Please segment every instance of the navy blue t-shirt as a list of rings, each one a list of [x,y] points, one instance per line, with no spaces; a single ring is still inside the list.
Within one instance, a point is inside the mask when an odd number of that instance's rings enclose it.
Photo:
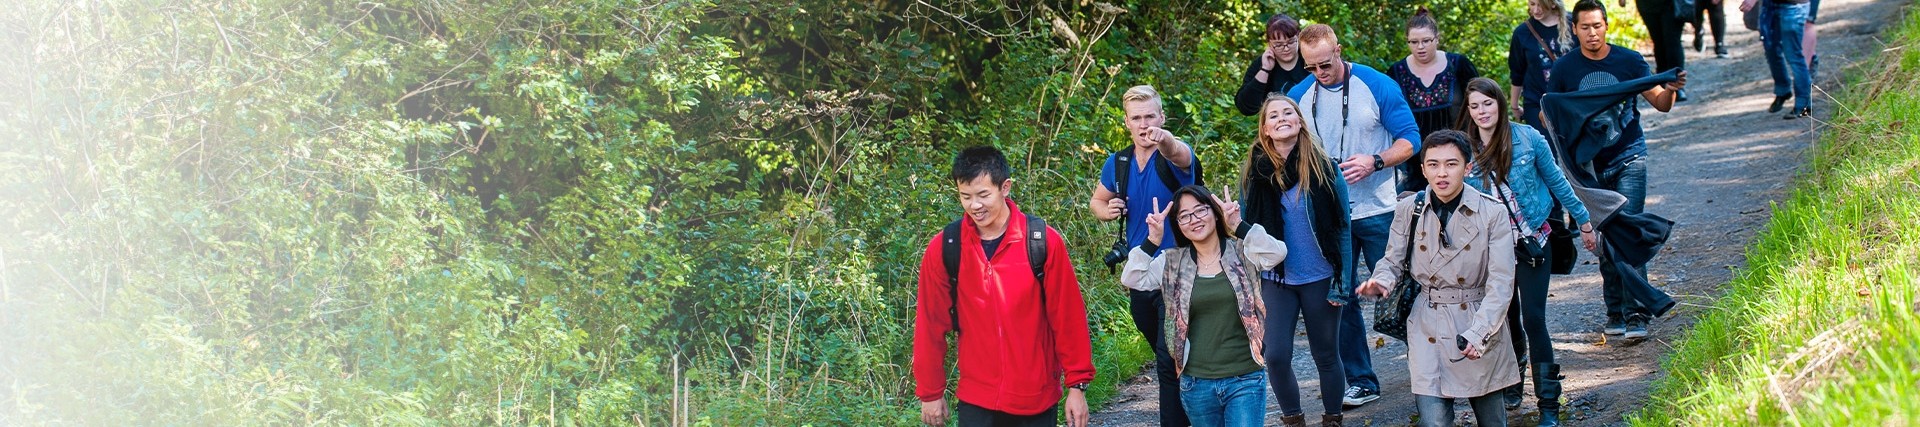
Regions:
[[[1139,246],[1147,241],[1148,231],[1144,224],[1147,216],[1160,210],[1173,200],[1174,191],[1161,180],[1159,172],[1148,161],[1156,162],[1164,161],[1155,150],[1145,159],[1133,158],[1135,168],[1130,174],[1126,197],[1126,225],[1128,247]],[[1116,166],[1115,156],[1109,155],[1102,169],[1100,182],[1107,190],[1117,193]],[[1169,164],[1179,182],[1174,188],[1192,184],[1194,180],[1191,165],[1185,169]],[[1161,246],[1172,246],[1173,236],[1178,232],[1174,227],[1174,221],[1166,221]],[[1200,161],[1196,152],[1192,161],[1196,163]],[[1152,206],[1156,197],[1161,206]],[[1145,169],[1141,170],[1141,165],[1148,165]]]
[[[1578,50],[1561,57],[1553,66],[1547,85],[1547,93],[1570,92],[1619,83],[1652,75],[1651,68],[1643,56],[1634,50],[1611,44],[1608,55],[1600,60],[1591,60]],[[1601,169],[1616,166],[1617,162],[1629,159],[1646,152],[1644,135],[1637,109],[1639,97],[1627,97],[1620,106],[1629,119],[1625,128],[1616,141],[1599,151],[1593,159],[1594,164]]]
[[[1510,38],[1508,56],[1509,82],[1522,88],[1522,106],[1527,116],[1522,118],[1525,123],[1533,123],[1539,121],[1535,115],[1539,110],[1539,98],[1545,93],[1547,80],[1554,61],[1560,57],[1577,53],[1571,52],[1573,42],[1563,45],[1558,39],[1558,26],[1548,26],[1535,19],[1530,18],[1515,27]],[[1570,15],[1560,25],[1573,21]],[[1540,38],[1533,37],[1536,32]]]

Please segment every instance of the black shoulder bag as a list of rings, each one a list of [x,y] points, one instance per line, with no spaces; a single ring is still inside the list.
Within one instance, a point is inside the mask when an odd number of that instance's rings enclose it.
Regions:
[[[1412,279],[1411,258],[1413,256],[1414,234],[1425,207],[1427,192],[1421,191],[1415,195],[1415,201],[1413,213],[1407,227],[1407,243],[1401,265],[1402,273],[1396,285],[1383,300],[1375,305],[1375,320],[1373,326],[1375,331],[1403,341],[1407,341],[1407,321],[1419,292],[1419,284]]]

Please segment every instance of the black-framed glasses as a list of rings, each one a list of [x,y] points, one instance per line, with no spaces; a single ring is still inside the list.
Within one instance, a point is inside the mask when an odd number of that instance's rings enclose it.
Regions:
[[[1191,223],[1211,218],[1212,214],[1211,208],[1207,206],[1199,206],[1193,210],[1181,213],[1177,216],[1183,224],[1187,223]]]

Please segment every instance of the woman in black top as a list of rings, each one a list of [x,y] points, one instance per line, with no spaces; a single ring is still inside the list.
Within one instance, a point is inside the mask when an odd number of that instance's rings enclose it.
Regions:
[[[1236,109],[1243,115],[1252,116],[1260,111],[1263,103],[1271,93],[1285,95],[1295,85],[1311,76],[1298,52],[1298,35],[1301,29],[1299,22],[1284,13],[1275,13],[1267,22],[1265,39],[1267,43],[1267,49],[1249,65],[1248,69],[1243,73],[1242,84],[1235,96]]]
[[[1386,73],[1398,83],[1422,135],[1450,128],[1454,125],[1458,106],[1463,104],[1463,86],[1469,81],[1479,76],[1478,71],[1464,55],[1439,50],[1440,33],[1430,11],[1421,6],[1408,22],[1407,41],[1410,53],[1406,58],[1391,65]],[[1416,162],[1407,162],[1401,166],[1408,177],[1400,182],[1399,191],[1416,191],[1425,188],[1427,184]]]
[[[1570,31],[1570,18],[1559,0],[1529,0],[1529,19],[1517,26],[1510,37],[1508,59],[1510,92],[1508,104],[1513,108],[1516,121],[1528,124],[1543,135],[1548,135],[1540,115],[1540,98],[1545,92],[1548,75],[1555,61],[1560,57],[1570,54],[1575,45],[1572,41]]]

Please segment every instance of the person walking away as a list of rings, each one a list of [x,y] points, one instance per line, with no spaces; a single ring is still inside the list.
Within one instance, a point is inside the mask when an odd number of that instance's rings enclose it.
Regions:
[[[1793,100],[1793,106],[1783,118],[1789,120],[1811,116],[1811,72],[1807,57],[1802,50],[1808,16],[1811,7],[1808,0],[1744,0],[1741,6],[1743,11],[1760,6],[1760,29],[1764,50],[1772,79],[1775,98],[1769,109],[1769,113],[1778,113],[1788,100]]]

